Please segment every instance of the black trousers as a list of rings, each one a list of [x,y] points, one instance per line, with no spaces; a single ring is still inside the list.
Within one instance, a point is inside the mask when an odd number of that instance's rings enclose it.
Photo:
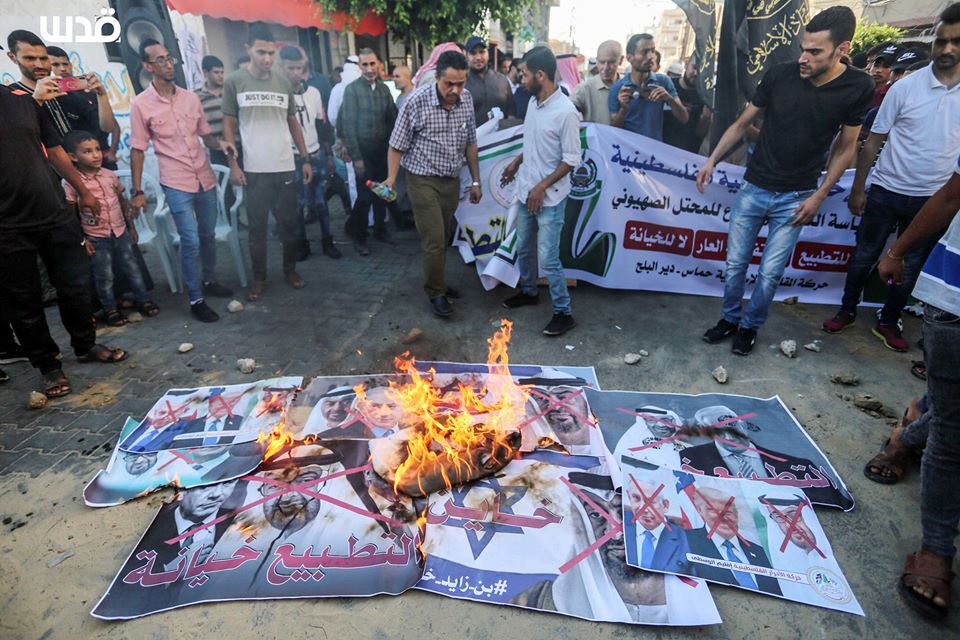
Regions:
[[[299,226],[298,219],[297,194],[300,188],[294,171],[273,173],[247,173],[246,205],[249,228],[248,238],[254,281],[265,281],[267,276],[267,238],[268,216],[271,210],[279,228],[282,246],[284,275],[295,270],[298,248]]]
[[[83,238],[78,219],[61,224],[28,231],[0,231],[0,302],[33,366],[44,373],[62,368],[57,358],[61,350],[50,334],[44,311],[37,257],[41,259],[55,289],[62,322],[71,337],[71,345],[76,355],[84,355],[95,345],[96,331],[92,316],[91,290],[89,284],[90,267],[87,254],[81,243]]]
[[[388,170],[387,163],[387,142],[376,144],[361,144],[361,151],[365,172],[363,177],[357,176],[357,198],[353,206],[345,227],[347,234],[355,240],[364,240],[367,236],[367,229],[368,213],[372,204],[374,216],[374,230],[378,233],[384,231],[386,215],[387,203],[372,192],[366,185],[367,179],[379,182],[386,179]]]

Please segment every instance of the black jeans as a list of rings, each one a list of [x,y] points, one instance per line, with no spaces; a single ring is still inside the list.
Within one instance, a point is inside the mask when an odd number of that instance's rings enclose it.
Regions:
[[[841,307],[848,312],[855,312],[865,286],[885,247],[890,234],[896,231],[897,235],[901,235],[927,200],[929,196],[909,196],[896,193],[874,184],[869,191],[866,206],[856,234],[857,243],[854,255],[849,264]],[[932,237],[918,243],[904,255],[902,284],[888,286],[885,304],[881,312],[880,323],[890,326],[897,323],[927,257],[939,238]]]
[[[247,173],[246,205],[249,228],[249,243],[254,281],[265,281],[267,273],[267,231],[268,215],[272,211],[278,226],[283,249],[283,274],[291,273],[295,268],[298,251],[299,225],[299,215],[297,207],[297,195],[300,189],[295,171],[274,173]]]
[[[44,373],[60,369],[61,365],[57,358],[60,350],[50,334],[44,311],[37,257],[43,261],[51,282],[56,289],[61,321],[71,337],[71,344],[76,355],[84,355],[95,345],[96,333],[92,315],[89,260],[81,243],[83,239],[78,220],[72,220],[66,223],[27,231],[0,231],[0,302],[33,366]]]
[[[346,233],[355,240],[364,240],[367,236],[368,212],[372,204],[374,217],[374,229],[377,234],[385,230],[386,202],[374,194],[366,185],[367,179],[379,182],[385,180],[387,176],[387,144],[385,140],[382,144],[361,145],[361,153],[365,172],[363,176],[357,176],[357,197],[346,224]]]

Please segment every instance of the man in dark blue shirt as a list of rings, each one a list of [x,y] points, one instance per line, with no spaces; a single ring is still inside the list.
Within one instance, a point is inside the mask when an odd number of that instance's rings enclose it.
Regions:
[[[609,93],[608,104],[611,114],[611,125],[658,140],[662,140],[663,112],[668,106],[677,121],[682,124],[688,121],[688,112],[680,100],[674,85],[668,76],[653,71],[656,60],[656,50],[653,36],[646,34],[636,34],[629,39],[626,49],[627,58],[631,65],[631,71],[613,85]]]

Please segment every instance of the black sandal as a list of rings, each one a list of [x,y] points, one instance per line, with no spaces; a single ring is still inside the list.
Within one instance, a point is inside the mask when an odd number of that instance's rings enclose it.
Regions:
[[[84,363],[98,362],[103,363],[112,363],[119,362],[126,359],[129,354],[122,349],[116,348],[111,348],[97,344],[91,350],[77,358],[79,362]]]
[[[912,361],[910,371],[913,376],[923,381],[927,381],[927,369],[924,361]]]
[[[114,309],[109,311],[105,311],[104,318],[105,323],[112,327],[119,327],[128,324],[127,318],[117,310]]]
[[[61,368],[53,371],[43,374],[44,389],[43,393],[47,398],[52,399],[62,397],[71,393],[72,389],[67,378]]]
[[[160,308],[151,300],[148,300],[141,304],[139,308],[142,314],[147,317],[154,317],[160,312]]]

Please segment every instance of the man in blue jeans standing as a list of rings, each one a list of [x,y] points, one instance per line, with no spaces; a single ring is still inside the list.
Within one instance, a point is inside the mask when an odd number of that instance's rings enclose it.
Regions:
[[[960,36],[960,3],[955,3],[942,13],[937,24],[932,51],[933,63],[896,82],[888,91],[873,123],[870,134],[858,157],[856,175],[848,203],[851,214],[863,216],[857,232],[856,249],[848,269],[841,308],[834,317],[822,323],[822,329],[833,334],[853,325],[864,287],[892,232],[902,234],[929,197],[950,178],[960,147],[960,48],[955,44]],[[885,303],[872,331],[891,351],[908,351],[908,342],[902,335],[900,317],[924,262],[938,239],[931,236],[904,254],[903,283],[888,285]],[[875,161],[869,194],[865,191],[865,182]]]
[[[152,141],[157,159],[162,188],[179,235],[183,282],[189,295],[191,314],[201,322],[214,322],[220,318],[206,303],[203,296],[230,297],[234,292],[215,281],[216,248],[215,231],[217,212],[217,183],[201,140],[209,147],[231,155],[236,154],[233,145],[219,140],[213,135],[204,115],[202,104],[196,94],[176,86],[174,79],[175,60],[164,46],[155,40],[145,39],[140,46],[142,65],[154,76],[150,86],[132,101],[130,117],[131,173],[133,190],[130,202],[133,215],[138,215],[146,203],[142,185],[144,153]],[[197,263],[198,258],[202,266],[202,275]]]
[[[767,71],[754,96],[737,121],[727,129],[697,176],[697,187],[702,194],[716,163],[738,144],[751,124],[762,114],[764,118],[758,143],[746,169],[744,183],[735,202],[728,235],[724,296],[721,320],[702,336],[707,343],[715,343],[735,334],[731,352],[746,356],[754,346],[758,329],[766,320],[772,299],[804,225],[812,219],[831,189],[855,157],[857,136],[873,95],[873,80],[866,74],[840,61],[849,49],[857,22],[850,8],[836,5],[816,15],[805,27],[799,61],[775,65]],[[760,229],[765,223],[769,226],[757,281],[745,311],[742,307],[746,276]],[[817,185],[829,151],[831,156],[824,181]]]
[[[527,52],[521,62],[522,83],[531,95],[524,124],[522,153],[504,169],[501,181],[506,184],[517,178],[518,184],[519,210],[517,227],[518,245],[518,266],[520,273],[520,292],[504,301],[506,309],[535,304],[538,300],[537,280],[539,267],[547,275],[553,307],[553,317],[543,331],[546,336],[560,336],[576,325],[572,314],[569,295],[559,253],[565,205],[571,187],[566,175],[580,163],[579,120],[575,106],[554,82],[557,64],[553,53],[548,47],[538,46]]]

